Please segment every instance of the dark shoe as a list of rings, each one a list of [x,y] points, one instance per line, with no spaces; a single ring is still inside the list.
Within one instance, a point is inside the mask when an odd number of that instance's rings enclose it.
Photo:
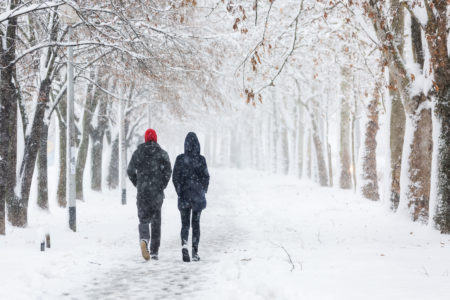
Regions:
[[[159,254],[152,254],[150,255],[151,259],[152,260],[159,260],[158,255]]]
[[[192,256],[192,261],[200,261],[200,257],[199,257],[198,253],[194,253]]]
[[[187,248],[182,248],[182,258],[184,262],[190,262],[190,258],[189,253]]]
[[[150,254],[148,248],[148,242],[145,240],[141,240],[140,242],[141,252],[144,259],[148,261],[150,258]]]

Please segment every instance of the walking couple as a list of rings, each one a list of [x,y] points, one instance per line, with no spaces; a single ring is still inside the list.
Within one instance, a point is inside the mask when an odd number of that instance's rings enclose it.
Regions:
[[[148,129],[145,134],[145,143],[141,144],[133,154],[128,166],[127,172],[130,179],[137,189],[137,204],[139,224],[140,247],[145,260],[153,259],[157,261],[161,234],[161,209],[164,198],[164,192],[169,182],[172,172],[170,161],[167,152],[161,148],[157,142],[157,135],[154,129]],[[189,132],[186,137],[184,145],[184,154],[180,154],[177,158],[174,166],[172,179],[178,198],[178,207],[181,217],[181,233],[182,255],[183,261],[189,262],[190,258],[187,244],[189,235],[190,224],[192,221],[192,261],[199,261],[198,248],[200,236],[200,218],[201,212],[206,206],[206,200],[205,195],[208,189],[209,181],[209,175],[205,158],[200,153],[200,144],[195,133]],[[151,224],[151,235],[149,228]]]

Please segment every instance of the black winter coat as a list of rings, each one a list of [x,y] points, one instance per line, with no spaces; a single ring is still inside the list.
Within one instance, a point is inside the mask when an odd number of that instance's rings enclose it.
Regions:
[[[166,188],[171,176],[172,170],[168,154],[155,142],[151,141],[139,145],[137,149],[133,154],[128,166],[127,172],[130,180],[137,188],[137,197],[138,207],[141,204],[146,207],[160,208],[163,202],[164,196],[164,189]]]
[[[205,195],[208,189],[209,179],[210,178],[205,158],[200,153],[200,145],[197,137],[195,133],[190,132],[186,137],[184,146],[185,152],[177,157],[174,167],[174,171],[172,180],[178,196],[178,207],[180,210],[190,208],[196,211],[200,211],[206,207],[206,200]]]

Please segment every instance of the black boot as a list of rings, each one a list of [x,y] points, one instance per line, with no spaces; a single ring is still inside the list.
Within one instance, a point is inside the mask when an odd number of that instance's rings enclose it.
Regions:
[[[150,252],[150,256],[152,260],[158,260],[159,258],[158,257],[158,253],[156,252]]]
[[[200,258],[198,254],[198,250],[197,250],[193,248],[192,251],[192,261],[200,261]]]
[[[182,249],[182,258],[184,262],[190,262],[190,258],[188,250],[185,244]]]

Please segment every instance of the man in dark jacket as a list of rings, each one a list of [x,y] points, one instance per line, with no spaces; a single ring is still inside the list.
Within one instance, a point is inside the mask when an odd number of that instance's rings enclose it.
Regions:
[[[199,224],[201,212],[206,206],[206,200],[205,195],[208,189],[209,179],[210,178],[205,158],[200,153],[200,144],[195,133],[189,132],[186,137],[184,147],[185,149],[184,154],[179,155],[176,159],[173,176],[173,183],[178,196],[178,208],[181,215],[182,227],[181,231],[182,253],[183,261],[189,262],[190,260],[187,244],[189,234],[191,214],[192,211],[192,227],[193,231],[192,238],[192,258],[195,262],[201,259],[198,255],[198,248],[200,236],[200,224]]]
[[[139,229],[140,243],[142,254],[145,260],[153,259],[157,260],[160,243],[161,227],[161,209],[164,197],[164,190],[167,186],[171,176],[172,171],[168,153],[162,149],[157,142],[157,137],[156,132],[152,129],[148,129],[145,134],[145,143],[139,145],[137,149],[133,154],[128,166],[127,171],[129,178],[137,189],[137,203],[139,223]],[[149,226],[151,222],[151,233],[150,254],[148,247],[150,237]]]

